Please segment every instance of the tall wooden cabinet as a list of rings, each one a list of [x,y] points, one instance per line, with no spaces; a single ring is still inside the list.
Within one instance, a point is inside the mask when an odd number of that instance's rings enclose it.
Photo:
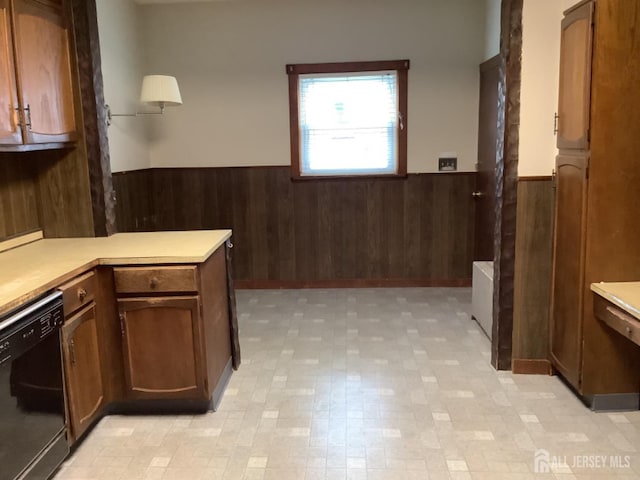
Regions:
[[[69,33],[62,0],[0,0],[0,75],[8,80],[0,85],[0,149],[21,146],[25,149],[46,147],[63,144],[75,140],[76,135]]]
[[[640,202],[640,139],[633,126],[640,125],[640,50],[634,47],[640,40],[640,12],[629,2],[614,0],[585,0],[566,12],[562,22],[559,94],[557,127],[556,194],[553,277],[552,283],[550,357],[555,368],[593,409],[638,408],[640,387],[640,349],[597,320],[593,313],[593,296],[589,284],[602,281],[627,281],[640,279],[640,224],[637,209]]]

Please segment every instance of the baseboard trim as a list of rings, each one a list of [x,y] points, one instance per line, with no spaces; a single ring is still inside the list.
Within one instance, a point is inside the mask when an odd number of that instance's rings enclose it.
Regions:
[[[231,378],[233,371],[232,364],[232,360],[233,359],[229,358],[219,379],[216,387],[212,393],[211,408],[214,412],[218,410],[223,397],[225,391],[228,385]]]
[[[379,279],[342,279],[305,281],[293,280],[234,280],[235,289],[279,289],[334,288],[378,288],[431,287],[471,287],[471,278],[453,279],[410,279],[383,278]]]
[[[546,359],[512,359],[512,374],[550,375],[553,375],[553,368],[550,361]]]
[[[534,181],[550,181],[552,180],[552,176],[522,176],[518,177],[518,182],[522,182],[527,181],[529,182]]]
[[[640,408],[640,393],[625,393],[623,394],[607,394],[585,395],[579,396],[585,405],[593,411],[598,412],[629,411],[638,411]]]

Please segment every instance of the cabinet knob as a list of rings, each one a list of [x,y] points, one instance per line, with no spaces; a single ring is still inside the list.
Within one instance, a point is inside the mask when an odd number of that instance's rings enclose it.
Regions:
[[[151,288],[155,289],[158,286],[159,282],[159,281],[157,277],[152,277],[150,280],[149,284]]]
[[[79,288],[77,294],[79,301],[84,301],[87,296],[87,291],[83,288]]]

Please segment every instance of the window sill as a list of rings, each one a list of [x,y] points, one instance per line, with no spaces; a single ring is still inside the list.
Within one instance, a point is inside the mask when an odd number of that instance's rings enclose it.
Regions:
[[[323,180],[360,180],[383,179],[406,179],[408,175],[405,172],[400,174],[374,174],[352,175],[347,174],[345,175],[329,175],[325,176],[319,175],[306,175],[302,176],[294,175],[290,176],[292,181]]]

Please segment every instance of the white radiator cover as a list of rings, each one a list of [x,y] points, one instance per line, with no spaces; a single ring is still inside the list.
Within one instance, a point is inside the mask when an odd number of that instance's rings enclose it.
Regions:
[[[478,261],[473,263],[472,284],[472,317],[476,320],[487,335],[491,339],[492,335],[493,313],[493,272],[494,266],[493,261]]]

